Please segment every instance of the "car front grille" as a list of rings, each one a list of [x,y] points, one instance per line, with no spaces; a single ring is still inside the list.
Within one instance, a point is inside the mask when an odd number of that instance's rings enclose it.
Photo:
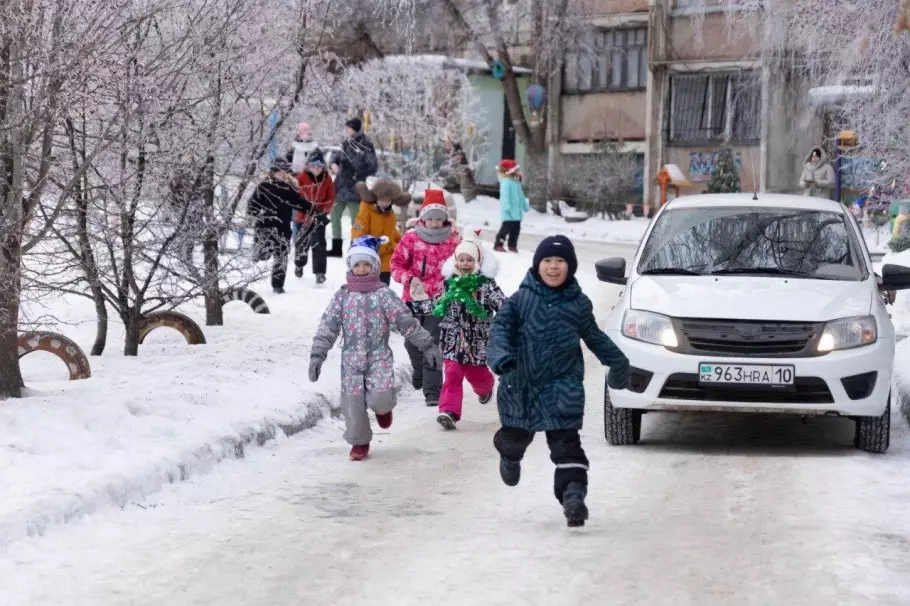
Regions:
[[[659,398],[679,400],[790,404],[828,404],[835,401],[824,379],[813,377],[795,377],[793,389],[757,389],[744,386],[704,386],[699,383],[699,375],[692,373],[677,373],[669,376],[660,393]]]
[[[753,321],[702,319],[675,319],[676,332],[681,336],[679,346],[674,351],[687,354],[709,354],[714,356],[735,357],[811,357],[821,355],[814,349],[825,323]]]

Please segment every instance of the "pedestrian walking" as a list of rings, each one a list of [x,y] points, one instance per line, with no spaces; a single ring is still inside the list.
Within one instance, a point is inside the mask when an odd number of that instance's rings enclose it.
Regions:
[[[522,189],[522,178],[520,172],[520,166],[516,161],[508,159],[502,159],[497,167],[497,175],[500,185],[500,199],[501,227],[495,239],[494,251],[505,252],[504,243],[508,242],[509,251],[518,253],[517,244],[521,228],[521,223],[526,212],[531,209]]]
[[[342,217],[347,212],[353,224],[359,211],[360,200],[356,190],[356,182],[366,181],[368,177],[375,175],[378,170],[378,160],[374,145],[362,131],[362,121],[358,117],[345,122],[345,136],[339,156],[331,167],[335,175],[336,203],[330,215],[332,231],[332,246],[329,256],[343,257]]]

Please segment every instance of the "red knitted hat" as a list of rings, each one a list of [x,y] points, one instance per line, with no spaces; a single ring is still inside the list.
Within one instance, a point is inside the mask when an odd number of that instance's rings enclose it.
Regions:
[[[506,174],[512,174],[519,170],[520,166],[515,160],[509,159],[504,159],[499,162],[498,169]]]
[[[433,212],[437,214],[440,210],[444,215],[444,220],[448,220],[449,216],[448,207],[445,198],[445,194],[442,190],[434,189],[426,189],[420,211],[420,219],[426,218],[427,214]]]

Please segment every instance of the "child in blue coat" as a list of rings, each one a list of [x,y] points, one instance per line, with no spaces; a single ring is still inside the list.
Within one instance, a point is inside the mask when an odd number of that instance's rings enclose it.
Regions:
[[[563,509],[569,526],[583,526],[589,514],[586,505],[588,460],[580,442],[579,431],[582,427],[585,403],[584,382],[584,361],[580,341],[584,341],[600,362],[609,367],[608,384],[612,389],[626,389],[629,378],[629,363],[627,357],[597,325],[591,301],[583,293],[574,275],[577,269],[577,258],[571,241],[563,235],[545,237],[535,252],[533,264],[516,293],[506,300],[493,322],[491,338],[487,347],[488,364],[493,372],[501,377],[497,393],[497,402],[502,426],[494,436],[494,446],[500,454],[500,471],[503,481],[509,486],[517,485],[520,478],[520,463],[536,432],[545,432],[555,469],[554,492]]]
[[[516,161],[508,159],[502,159],[497,167],[497,174],[500,185],[500,205],[502,225],[496,237],[494,250],[501,252],[506,251],[503,245],[507,238],[510,252],[518,252],[517,243],[524,214],[530,210],[530,206],[524,194],[521,183],[520,166]]]

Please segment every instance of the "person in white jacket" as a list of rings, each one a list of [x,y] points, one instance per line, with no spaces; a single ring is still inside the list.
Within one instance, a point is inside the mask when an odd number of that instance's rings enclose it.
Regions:
[[[806,158],[799,184],[803,191],[804,196],[831,198],[831,190],[834,185],[834,172],[832,167],[827,161],[827,157],[823,149],[816,147],[811,150]]]
[[[312,138],[310,126],[307,122],[300,122],[297,126],[297,135],[292,145],[291,158],[287,158],[292,162],[292,171],[295,175],[300,173],[305,167],[307,158],[318,147],[316,142]]]

